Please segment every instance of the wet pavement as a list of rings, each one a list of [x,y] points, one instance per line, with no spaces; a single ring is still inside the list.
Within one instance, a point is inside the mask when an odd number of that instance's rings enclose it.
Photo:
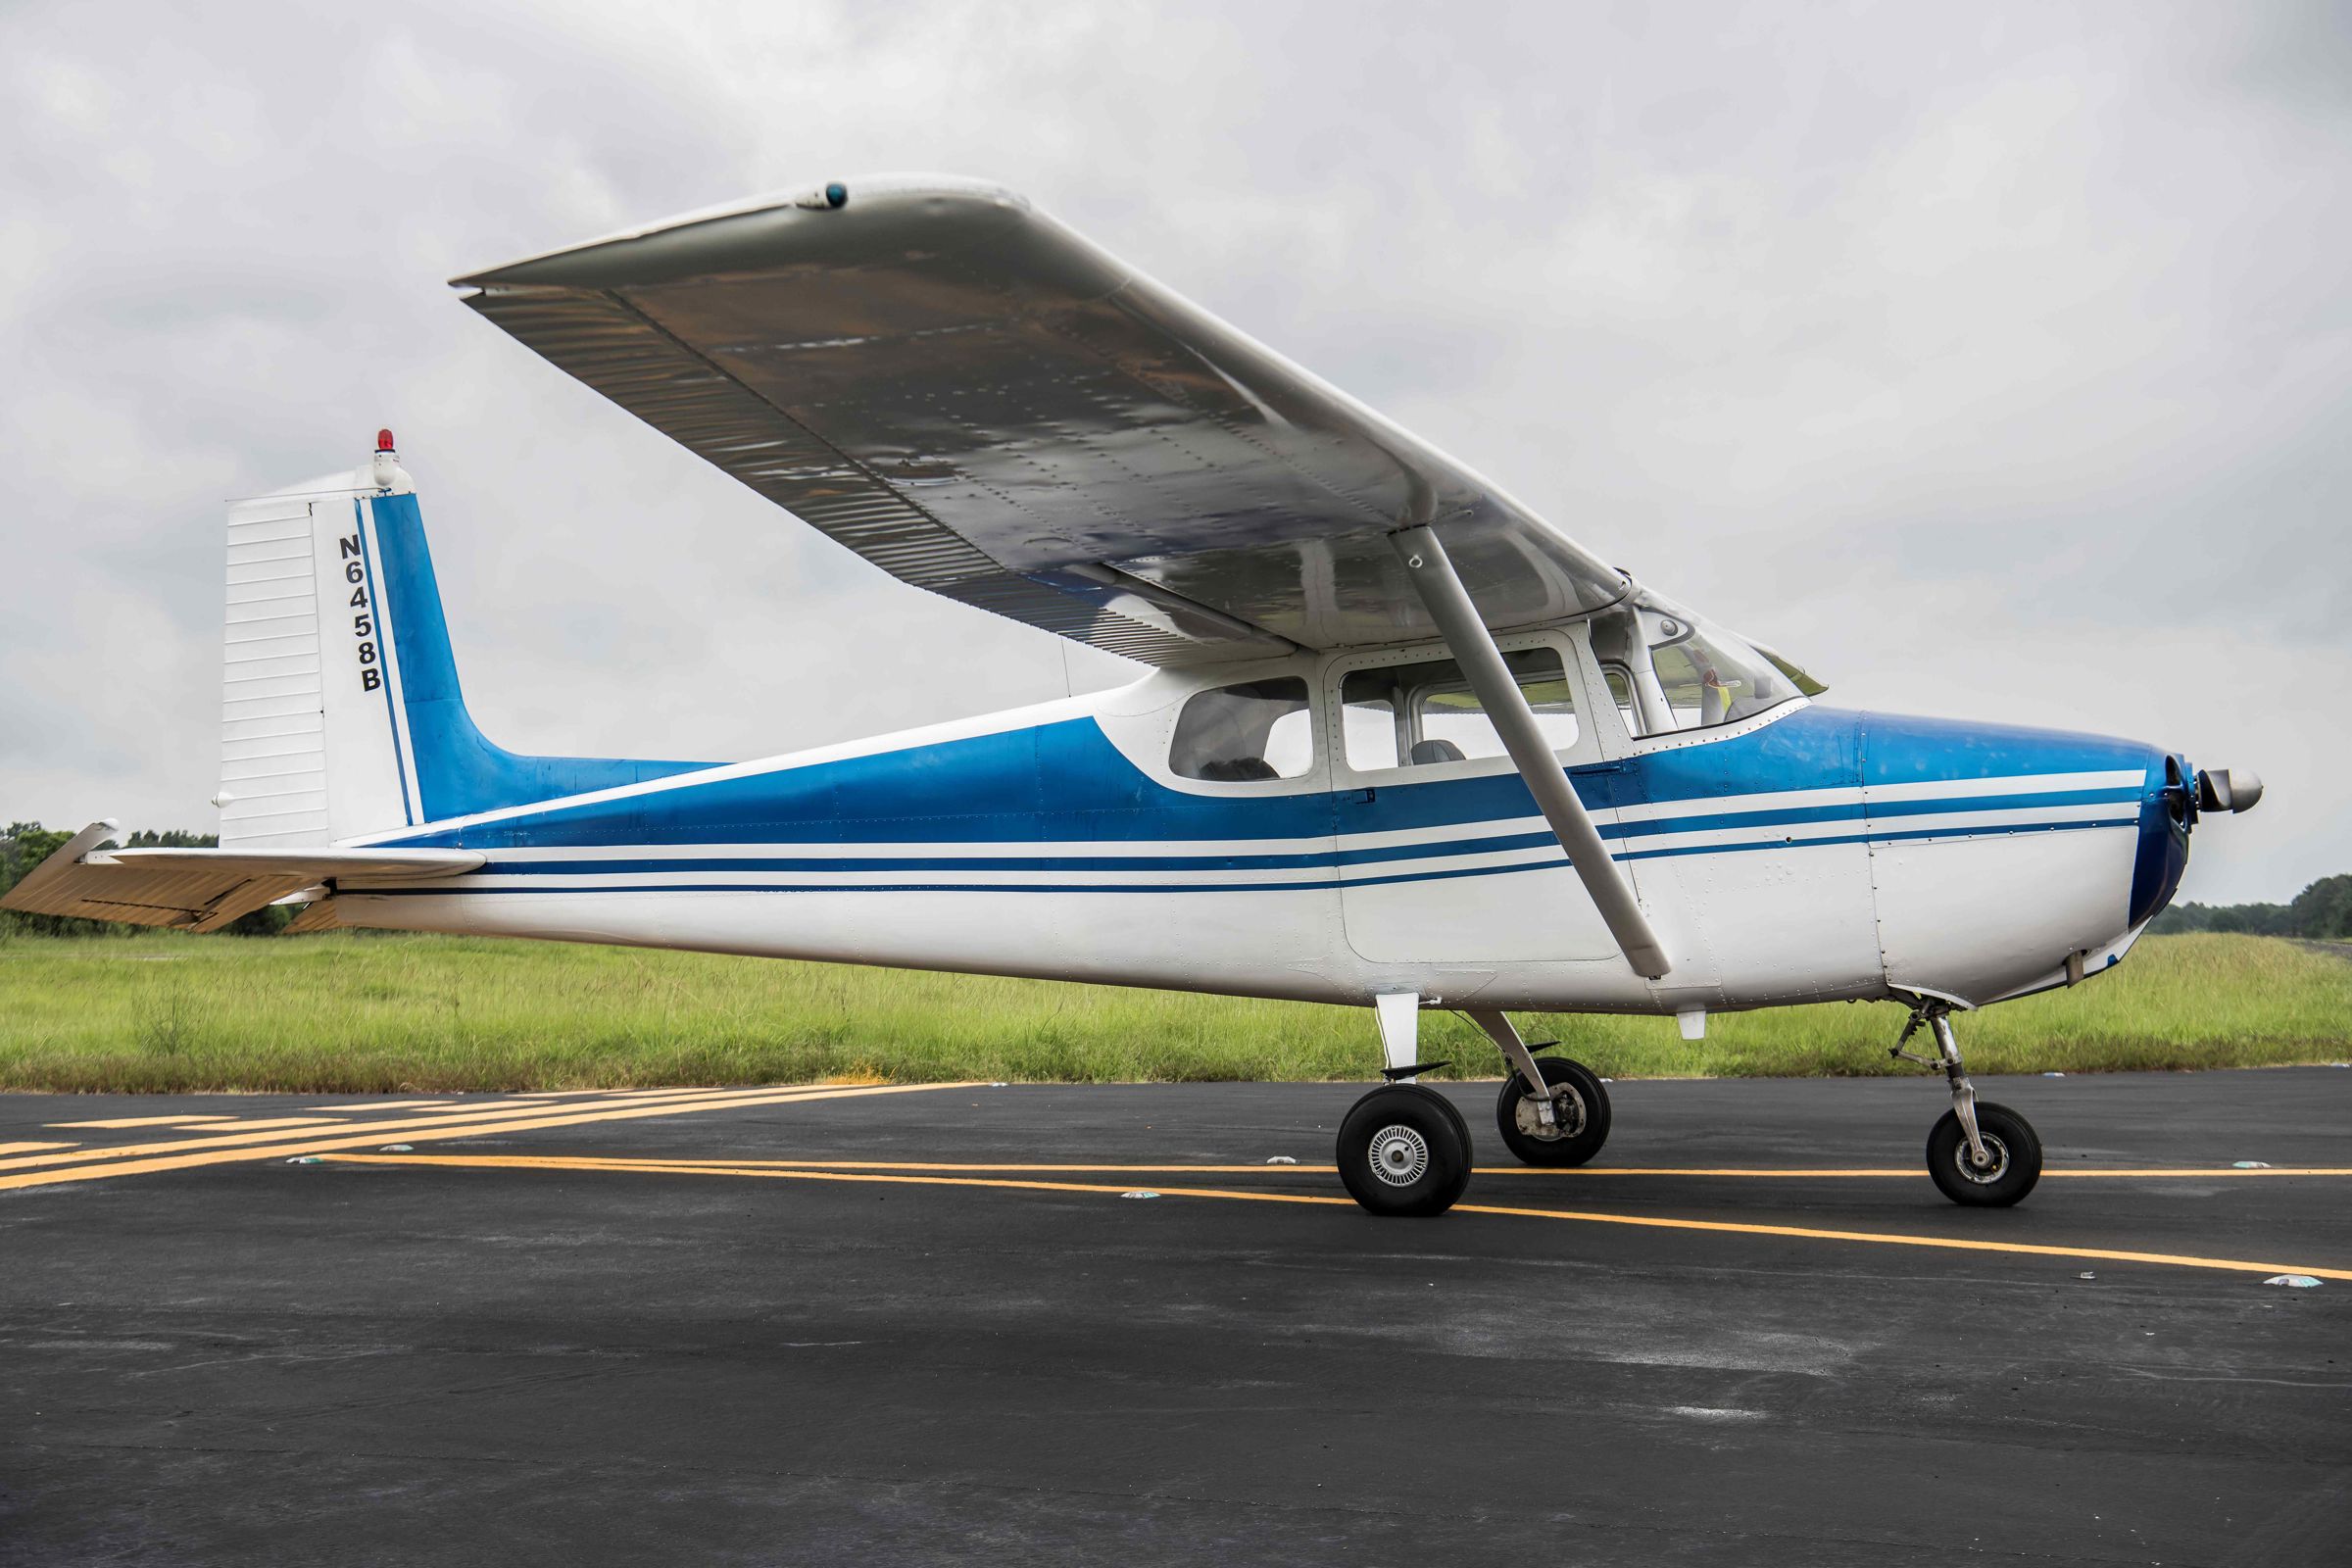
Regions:
[[[1920,1146],[1945,1100],[1934,1079],[1616,1084],[1614,1136],[1594,1170],[1539,1174],[1508,1166],[1493,1128],[1494,1085],[1452,1085],[1483,1162],[1462,1209],[1436,1221],[1374,1220],[1347,1201],[1329,1163],[1334,1131],[1361,1085],[840,1088],[519,1097],[0,1097],[0,1560],[11,1563],[639,1562],[1920,1562],[2336,1563],[2352,1550],[2352,1073],[2322,1069],[1980,1080],[1980,1093],[2031,1115],[2049,1150],[2049,1176],[2018,1210],[1957,1210],[1925,1178]]]

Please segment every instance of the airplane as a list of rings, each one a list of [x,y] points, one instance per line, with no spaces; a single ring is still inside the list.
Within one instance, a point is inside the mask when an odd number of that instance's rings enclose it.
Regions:
[[[363,466],[230,507],[220,848],[120,850],[114,822],[92,823],[1,901],[7,907],[211,932],[273,901],[303,905],[292,930],[367,927],[607,943],[1165,988],[1369,1007],[1382,1050],[1381,1079],[1342,1120],[1336,1161],[1347,1191],[1376,1215],[1435,1216],[1459,1200],[1472,1172],[1467,1121],[1421,1078],[1420,1014],[1466,1013],[1502,1054],[1496,1131],[1513,1156],[1537,1167],[1587,1163],[1611,1132],[1609,1094],[1589,1066],[1527,1044],[1511,1010],[1671,1015],[1696,1040],[1710,1013],[1843,1000],[1901,1002],[1911,1010],[1893,1053],[1945,1075],[1952,1101],[1926,1143],[1934,1183],[1961,1205],[2013,1205],[2037,1182],[2043,1150],[2026,1117],[1974,1096],[1952,1016],[2112,969],[2177,891],[2199,815],[2251,808],[2261,780],[2127,739],[1824,708],[1821,683],[1777,650],[1720,626],[1592,553],[1485,478],[994,184],[941,176],[874,176],[696,213],[454,279],[480,317],[817,530],[908,584],[1152,666],[1121,689],[735,763],[515,755],[485,738],[466,709],[414,484],[387,430]]]

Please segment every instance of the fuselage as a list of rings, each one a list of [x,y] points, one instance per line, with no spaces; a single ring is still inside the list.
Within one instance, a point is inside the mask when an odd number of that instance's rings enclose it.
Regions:
[[[761,761],[713,767],[368,837],[369,844],[474,849],[489,864],[457,883],[342,890],[336,907],[347,924],[616,943],[1351,1003],[1396,991],[1480,1007],[1643,1012],[1733,1009],[1839,999],[1939,997],[1974,1005],[2093,974],[2116,961],[2176,888],[2185,859],[2184,766],[2153,747],[2102,737],[1838,710],[1793,698],[1742,721],[1642,738],[1596,701],[1560,760],[1675,958],[1665,977],[1644,981],[1628,967],[1507,758],[1476,757],[1400,769],[1351,767],[1338,682],[1360,659],[1305,655],[1267,670],[1298,669],[1313,692],[1311,752],[1298,776],[1209,780],[1175,772],[1170,752],[1187,700],[1235,674],[1161,673],[1113,692]],[[1572,658],[1590,645],[1552,631]]]

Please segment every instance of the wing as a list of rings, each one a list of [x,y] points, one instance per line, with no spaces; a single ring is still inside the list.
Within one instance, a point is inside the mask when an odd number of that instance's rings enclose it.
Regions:
[[[1165,665],[1403,640],[1434,631],[1385,536],[1400,527],[1433,524],[1490,627],[1538,624],[1614,602],[1625,579],[1472,471],[998,187],[937,177],[874,178],[683,219],[457,279],[471,307],[546,358],[885,570],[926,589],[1127,656]]]
[[[248,912],[330,882],[341,886],[354,879],[398,879],[404,882],[460,874],[484,864],[484,857],[466,852],[306,849],[294,850],[102,849],[119,831],[113,822],[99,822],[77,834],[0,898],[0,907],[28,912],[172,927],[198,932],[218,931]]]

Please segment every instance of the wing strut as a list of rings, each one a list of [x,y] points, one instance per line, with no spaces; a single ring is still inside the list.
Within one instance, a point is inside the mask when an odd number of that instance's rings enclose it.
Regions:
[[[1607,851],[1433,529],[1424,525],[1399,530],[1390,537],[1425,606],[1451,652],[1625,956],[1639,975],[1654,979],[1668,972],[1672,962],[1640,906],[1632,887]]]

